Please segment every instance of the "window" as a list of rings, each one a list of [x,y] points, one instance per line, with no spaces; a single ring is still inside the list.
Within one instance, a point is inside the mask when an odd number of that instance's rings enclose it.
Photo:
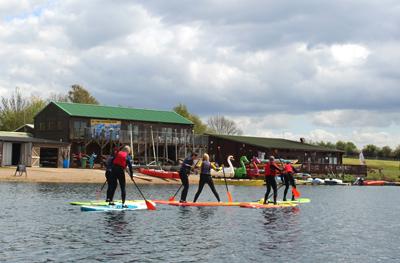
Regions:
[[[86,125],[86,121],[74,121],[73,127],[74,131],[73,131],[75,139],[76,137],[80,138],[84,137],[85,133]]]
[[[62,121],[57,121],[57,130],[62,130],[63,129],[63,125]]]
[[[48,124],[48,130],[55,130],[56,128],[56,122],[54,121],[49,121]]]
[[[45,122],[40,122],[39,125],[39,130],[41,131],[45,131],[46,127]]]

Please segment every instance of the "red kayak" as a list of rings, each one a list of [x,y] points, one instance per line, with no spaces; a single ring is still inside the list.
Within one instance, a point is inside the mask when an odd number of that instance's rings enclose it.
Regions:
[[[179,173],[177,172],[172,172],[168,171],[151,169],[139,168],[139,172],[143,174],[155,177],[166,179],[179,179]]]
[[[365,180],[362,185],[375,186],[381,186],[385,185],[386,182],[381,180]]]

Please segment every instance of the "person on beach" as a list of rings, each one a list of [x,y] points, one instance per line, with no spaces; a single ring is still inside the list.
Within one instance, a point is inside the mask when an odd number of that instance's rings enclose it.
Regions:
[[[265,178],[267,190],[264,198],[264,202],[262,203],[266,204],[268,201],[268,197],[270,193],[272,186],[273,192],[273,197],[274,203],[276,206],[277,202],[276,203],[277,195],[277,184],[275,178],[275,177],[278,173],[279,172],[277,171],[282,172],[283,168],[282,170],[275,162],[275,160],[274,156],[270,156],[269,158],[269,162],[265,165]]]
[[[194,163],[194,162],[197,158],[197,153],[193,152],[190,157],[185,158],[182,164],[180,169],[179,174],[183,187],[183,189],[181,195],[180,202],[186,202],[186,200],[189,188],[189,183],[188,176]]]
[[[114,194],[119,181],[121,191],[122,206],[125,207],[126,191],[125,170],[128,165],[129,171],[129,175],[133,180],[132,160],[129,154],[131,150],[129,146],[124,146],[122,150],[116,153],[112,163],[111,175],[109,176],[108,181],[107,200],[110,205],[114,205],[113,200]]]
[[[211,175],[211,169],[218,170],[216,166],[209,161],[209,156],[206,152],[203,156],[203,159],[200,166],[200,178],[198,190],[196,194],[193,202],[196,202],[198,198],[201,193],[204,186],[207,183],[211,189],[215,196],[219,203],[220,199],[218,194],[215,188]]]
[[[283,182],[285,185],[284,193],[283,197],[283,201],[286,201],[286,196],[290,185],[293,187],[291,188],[296,188],[295,180],[293,174],[296,172],[298,172],[293,166],[290,161],[286,161],[285,165],[284,166],[283,178]],[[292,194],[292,199],[290,200],[294,201],[295,199],[293,192]]]

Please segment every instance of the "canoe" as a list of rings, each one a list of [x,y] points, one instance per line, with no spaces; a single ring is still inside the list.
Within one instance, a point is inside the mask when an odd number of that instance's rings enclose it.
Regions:
[[[155,177],[166,179],[180,179],[179,174],[178,172],[174,172],[161,170],[149,169],[143,168],[139,168],[139,172],[143,174]]]
[[[98,206],[88,206],[84,205],[80,207],[81,209],[81,211],[90,212],[88,211],[96,212],[100,212],[117,211],[121,211],[140,210],[144,210],[148,208],[144,202],[139,202],[135,204],[127,204],[127,207],[122,207],[122,203],[114,204],[116,205]]]
[[[386,182],[381,180],[365,180],[362,185],[373,186],[380,186],[385,185]]]

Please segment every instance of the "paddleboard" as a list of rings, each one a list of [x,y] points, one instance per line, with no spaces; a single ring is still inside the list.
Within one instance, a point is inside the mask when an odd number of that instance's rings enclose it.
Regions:
[[[278,208],[290,208],[295,207],[298,205],[296,204],[278,204],[276,205],[272,204],[268,204],[252,203],[242,203],[240,206],[240,207],[245,208],[263,209]]]
[[[79,201],[71,202],[68,204],[80,206],[86,205],[84,206],[108,206],[109,203],[105,201],[95,200],[91,200],[93,201]],[[145,201],[143,200],[126,200],[125,203],[128,204],[145,203]],[[115,203],[120,203],[123,201],[119,200],[116,200]]]
[[[177,201],[159,200],[153,200],[154,203],[159,204],[169,205],[178,206],[221,206],[240,206],[241,202],[197,202],[195,203],[191,202],[181,203]]]
[[[311,201],[311,199],[307,198],[299,198],[293,201],[291,200],[284,201],[281,200],[276,202],[279,204],[295,204],[306,203],[310,203]],[[263,204],[264,200],[264,198],[263,198],[258,201],[259,204]]]
[[[127,207],[122,207],[122,203],[114,204],[116,205],[96,206],[90,206],[84,205],[80,207],[81,209],[81,211],[91,211],[98,212],[117,211],[121,211],[140,210],[144,210],[148,208],[144,202],[139,202],[135,204],[127,204],[126,203]]]

